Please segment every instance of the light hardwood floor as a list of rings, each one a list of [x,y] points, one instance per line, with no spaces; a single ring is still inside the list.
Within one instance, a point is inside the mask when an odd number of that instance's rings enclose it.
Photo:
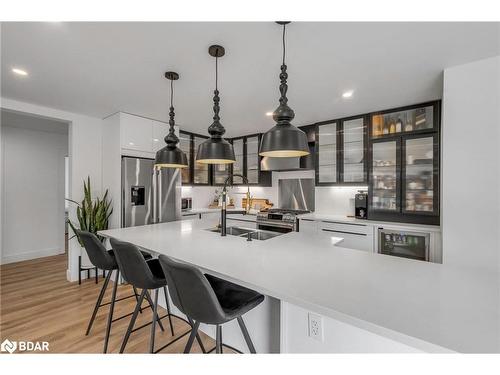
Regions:
[[[80,286],[77,282],[70,283],[66,279],[66,254],[4,265],[0,266],[0,341],[7,339],[21,341],[48,341],[50,353],[102,353],[106,321],[109,305],[100,309],[89,337],[85,335],[85,331],[103,281],[102,275],[97,286],[93,279],[84,280]],[[167,318],[163,319],[164,333],[157,327],[155,348],[158,348],[191,329],[183,320],[173,317],[175,336],[171,335]],[[149,344],[150,326],[133,332],[126,348],[125,353],[148,353]],[[130,317],[115,322],[112,326],[108,352],[117,354]],[[135,298],[130,298],[116,303],[114,317],[132,312],[135,306]],[[160,353],[182,353],[189,335],[187,335],[165,349]],[[151,320],[151,309],[147,308],[138,316],[136,327]],[[118,298],[132,294],[132,288],[128,285],[119,285],[117,294]],[[200,332],[205,347],[208,351],[215,346],[214,340]],[[113,284],[110,281],[104,302],[109,301]],[[202,352],[195,339],[191,353]],[[166,313],[165,309],[159,308],[160,317]]]

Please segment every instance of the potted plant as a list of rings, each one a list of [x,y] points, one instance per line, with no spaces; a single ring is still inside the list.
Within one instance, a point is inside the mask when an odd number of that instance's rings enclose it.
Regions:
[[[106,190],[102,198],[93,198],[91,192],[91,184],[89,176],[83,185],[84,195],[82,202],[77,202],[67,198],[67,200],[77,205],[77,211],[76,211],[79,229],[68,219],[68,224],[72,229],[74,234],[70,239],[74,238],[76,236],[82,248],[83,244],[76,231],[78,229],[90,232],[97,235],[98,231],[108,229],[109,218],[113,211],[111,204],[113,203],[108,198],[108,190]],[[95,267],[88,267],[82,268],[81,263],[81,255],[79,258],[79,280],[81,281],[80,276],[81,270],[87,270]],[[103,237],[97,236],[101,241],[105,241]]]

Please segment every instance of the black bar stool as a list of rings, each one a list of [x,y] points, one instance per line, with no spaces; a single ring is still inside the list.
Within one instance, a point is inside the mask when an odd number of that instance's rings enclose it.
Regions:
[[[256,307],[264,300],[264,296],[255,291],[213,276],[203,273],[197,268],[187,264],[177,262],[164,255],[160,255],[159,260],[168,281],[173,303],[194,322],[194,326],[183,353],[189,353],[200,323],[216,325],[216,353],[222,353],[222,324],[237,319],[244,338],[251,353],[256,353],[256,351],[242,317],[242,315]]]
[[[108,345],[111,328],[111,324],[116,321],[124,318],[134,313],[127,314],[117,318],[113,319],[114,306],[116,302],[133,297],[139,302],[139,295],[135,286],[132,286],[134,294],[122,298],[116,299],[117,288],[120,272],[113,250],[107,250],[95,234],[85,231],[77,230],[77,234],[84,245],[90,260],[95,267],[108,272],[98,297],[90,320],[86,332],[86,336],[89,335],[98,311],[100,307],[110,304],[110,309],[108,315],[103,353],[107,352]],[[116,269],[115,281],[110,302],[102,304],[104,295],[112,275]],[[143,251],[140,256],[144,259],[152,259],[151,255]],[[146,297],[152,310],[153,304],[149,293],[146,293]],[[160,321],[161,329],[164,329]]]
[[[136,306],[120,349],[120,353],[123,353],[131,333],[143,327],[134,328],[135,322],[138,315],[141,304],[146,294],[146,290],[154,290],[153,312],[153,316],[151,324],[151,332],[149,348],[150,353],[156,353],[160,351],[187,335],[189,331],[178,337],[155,351],[154,345],[155,337],[156,320],[164,318],[165,316],[159,318],[157,314],[159,289],[162,288],[165,296],[167,311],[167,315],[169,320],[172,336],[174,336],[174,332],[172,322],[168,294],[166,289],[167,285],[167,281],[160,265],[158,259],[150,259],[146,261],[142,256],[140,250],[134,245],[130,243],[119,241],[115,239],[111,239],[112,246],[115,251],[116,258],[126,280],[137,288],[143,289]],[[195,333],[199,344],[203,352],[206,352],[199,336]],[[192,327],[192,322],[187,323]]]

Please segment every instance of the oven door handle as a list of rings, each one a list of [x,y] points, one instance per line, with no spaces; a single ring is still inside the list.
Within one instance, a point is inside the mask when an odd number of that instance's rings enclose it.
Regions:
[[[274,222],[268,222],[256,221],[257,225],[280,227],[281,228],[289,228],[293,230],[294,226],[293,224],[286,224]]]

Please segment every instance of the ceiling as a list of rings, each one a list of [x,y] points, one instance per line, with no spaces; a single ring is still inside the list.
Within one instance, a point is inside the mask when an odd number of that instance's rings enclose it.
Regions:
[[[59,23],[2,23],[1,43],[1,96],[102,118],[117,111],[123,111],[161,120],[167,120],[169,89],[163,74],[166,70],[175,70],[181,75],[175,86],[176,121],[184,130],[205,133],[212,120],[212,99],[214,84],[214,59],[207,54],[209,44],[219,43],[226,48],[226,55],[219,60],[219,87],[221,95],[221,120],[229,136],[248,134],[264,131],[272,127],[272,119],[264,114],[277,108],[281,46],[281,28],[272,22],[234,23],[172,23]],[[295,125],[303,125],[323,120],[442,98],[442,72],[444,68],[500,54],[500,23],[346,23],[294,22],[287,29],[287,59],[289,78],[289,104],[296,112]],[[10,70],[14,67],[25,69],[30,74],[25,77],[15,75]],[[342,99],[342,93],[347,90],[355,91],[351,99]]]
[[[68,134],[68,129],[69,123],[55,119],[45,118],[24,113],[1,109],[0,112],[0,122],[2,126],[16,127],[21,128],[42,131],[61,134]]]

